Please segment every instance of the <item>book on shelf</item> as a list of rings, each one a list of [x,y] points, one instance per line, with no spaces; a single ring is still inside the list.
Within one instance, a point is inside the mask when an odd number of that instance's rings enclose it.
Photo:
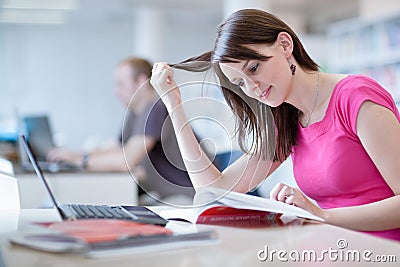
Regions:
[[[166,219],[173,220],[182,220],[197,224],[207,224],[229,226],[243,227],[282,226],[291,223],[295,221],[299,222],[298,218],[303,218],[318,221],[325,221],[321,218],[316,216],[305,210],[298,207],[281,202],[264,198],[225,190],[217,188],[208,187],[198,190],[195,195],[193,208],[167,209],[160,212],[160,215]]]
[[[211,231],[178,233],[161,226],[146,224],[142,224],[130,221],[110,219],[85,219],[87,220],[66,221],[46,223],[38,223],[37,225],[43,226],[42,231],[33,233],[21,233],[11,237],[9,242],[19,245],[25,246],[34,249],[49,252],[81,254],[88,257],[100,257],[156,251],[168,249],[184,248],[190,245],[201,245],[215,243],[216,239],[215,233]]]

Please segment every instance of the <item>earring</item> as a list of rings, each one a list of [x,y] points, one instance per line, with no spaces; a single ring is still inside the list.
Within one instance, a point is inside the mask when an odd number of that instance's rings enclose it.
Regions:
[[[293,63],[290,63],[290,68],[293,76],[294,74],[295,76],[296,67]]]

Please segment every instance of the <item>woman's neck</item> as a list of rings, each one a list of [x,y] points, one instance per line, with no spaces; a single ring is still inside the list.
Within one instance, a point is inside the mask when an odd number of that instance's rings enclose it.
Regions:
[[[343,74],[337,74],[319,73],[315,71],[307,73],[302,70],[297,74],[297,72],[292,83],[293,84],[286,102],[291,104],[297,108],[301,113],[299,120],[304,128],[315,122],[322,120],[325,115],[333,91],[336,85],[339,81],[347,76]]]
[[[317,71],[307,72],[303,71],[300,67],[294,76],[292,82],[292,87],[289,92],[286,102],[294,106],[307,118],[317,106],[321,103],[323,90],[323,85],[325,78],[325,74],[321,73]]]

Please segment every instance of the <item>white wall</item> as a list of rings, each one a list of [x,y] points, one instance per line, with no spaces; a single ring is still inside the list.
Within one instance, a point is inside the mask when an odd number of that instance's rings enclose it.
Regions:
[[[76,148],[81,146],[86,137],[96,135],[104,138],[116,135],[122,118],[122,108],[114,96],[112,76],[114,67],[119,61],[132,53],[132,34],[131,25],[24,25],[2,24],[0,28],[1,43],[0,50],[0,74],[0,97],[2,104],[0,108],[0,114],[11,115],[16,108],[20,114],[35,113],[47,113],[51,117],[53,129],[64,134],[66,143],[70,148]]]
[[[135,42],[142,42],[136,38],[134,23],[126,22],[101,24],[87,23],[60,25],[0,24],[0,98],[2,102],[0,109],[0,128],[4,129],[5,123],[17,110],[19,114],[49,113],[54,132],[61,133],[63,143],[69,148],[78,149],[94,140],[98,141],[113,138],[118,134],[123,117],[123,110],[113,93],[113,73],[115,65],[122,59],[134,55]],[[164,53],[148,60],[162,60],[174,63],[211,49],[215,38],[215,31],[218,19],[207,20],[207,24],[199,27],[195,21],[184,24],[180,21],[169,18],[166,22],[165,29],[167,38],[163,41]]]
[[[165,51],[164,60],[170,63],[175,63],[211,50],[213,49],[215,38],[216,40],[217,27],[222,20],[222,13],[220,17],[205,17],[201,24],[197,21],[192,21],[186,13],[185,17],[179,20],[169,21],[167,27],[165,28],[166,32],[164,36],[166,37],[165,44],[166,47]],[[168,17],[167,19],[172,19]]]

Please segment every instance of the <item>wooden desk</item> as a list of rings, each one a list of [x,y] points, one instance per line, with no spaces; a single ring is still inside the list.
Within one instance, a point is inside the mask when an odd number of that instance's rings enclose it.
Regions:
[[[44,174],[55,196],[59,202],[66,203],[95,204],[122,205],[137,205],[138,201],[138,190],[136,184],[129,173],[110,173],[73,172],[69,173],[46,173]],[[17,173],[16,177],[18,181],[21,205],[21,208],[30,209],[34,208],[51,207],[51,203],[47,193],[43,185],[35,173]]]
[[[324,224],[312,224],[300,226],[291,226],[275,228],[265,228],[251,229],[220,227],[180,223],[180,227],[195,227],[199,230],[212,229],[216,231],[219,239],[218,243],[212,245],[182,249],[105,258],[101,259],[90,259],[74,255],[45,253],[9,244],[7,238],[14,230],[25,231],[29,228],[28,223],[34,221],[45,221],[57,219],[57,215],[54,210],[23,210],[19,212],[8,212],[0,215],[0,240],[2,256],[5,266],[58,266],[94,266],[98,267],[105,266],[141,266],[150,267],[154,266],[193,267],[203,266],[207,267],[218,266],[275,266],[279,265],[290,266],[336,266],[340,265],[353,266],[399,266],[400,258],[400,243],[379,238]],[[338,239],[344,239],[348,245],[344,250],[357,250],[361,252],[369,250],[373,253],[370,258],[379,255],[395,255],[397,262],[393,263],[369,263],[364,261],[356,262],[331,261],[327,255],[323,262],[311,262],[307,261],[297,262],[280,262],[275,254],[273,262],[269,260],[259,261],[257,254],[267,246],[269,250],[285,250],[288,254],[291,250],[296,250],[301,253],[307,250],[313,250],[319,255],[325,250],[333,249],[340,251],[337,245]]]

